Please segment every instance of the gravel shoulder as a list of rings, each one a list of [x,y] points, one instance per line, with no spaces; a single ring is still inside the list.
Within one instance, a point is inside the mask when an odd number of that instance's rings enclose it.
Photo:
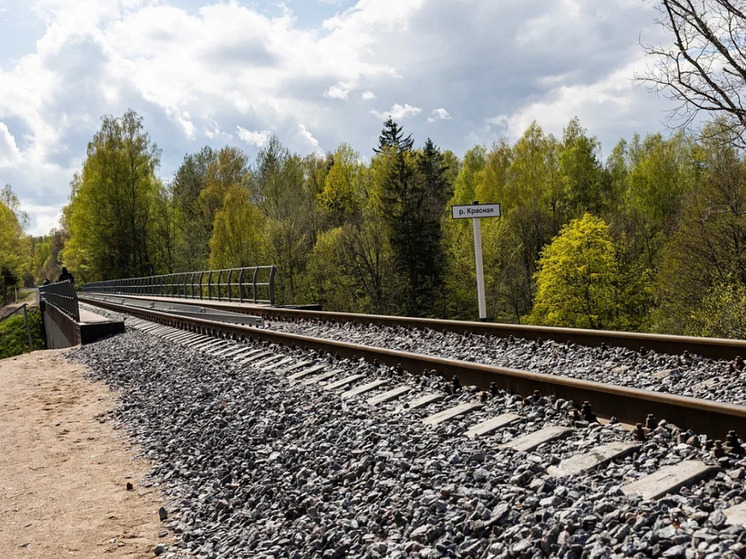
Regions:
[[[0,522],[0,557],[11,559],[17,558],[100,557],[150,557],[162,531],[158,517],[161,496],[156,488],[141,486],[140,482],[149,471],[149,463],[137,457],[125,434],[110,421],[108,413],[115,408],[115,395],[102,382],[92,382],[84,377],[86,367],[66,361],[62,350],[40,351],[0,361]],[[133,490],[127,491],[127,482],[132,484]]]

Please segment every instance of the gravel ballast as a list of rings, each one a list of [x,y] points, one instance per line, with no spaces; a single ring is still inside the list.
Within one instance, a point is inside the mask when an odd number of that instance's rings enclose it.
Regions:
[[[363,398],[341,401],[339,393],[208,355],[135,331],[79,348],[67,355],[89,366],[92,375],[118,390],[122,398],[115,417],[125,425],[153,466],[151,480],[169,497],[164,524],[177,535],[178,545],[160,553],[165,557],[231,558],[236,557],[567,557],[746,557],[746,529],[728,525],[722,510],[745,500],[746,459],[733,453],[711,460],[707,440],[664,423],[658,426],[636,452],[605,467],[564,479],[552,478],[546,470],[565,458],[612,440],[632,441],[631,435],[618,426],[577,421],[571,403],[547,397],[522,398],[502,392],[484,399],[482,410],[435,427],[423,425],[421,418],[458,403],[482,401],[483,396],[467,386],[441,403],[419,410],[401,410],[400,400],[370,408]],[[715,476],[659,500],[647,501],[623,495],[621,485],[683,459],[706,460],[720,467]],[[388,367],[312,356],[319,363],[366,375],[365,382],[378,378],[411,384],[413,396],[450,387],[441,377],[402,377]],[[550,424],[576,427],[569,436],[525,454],[498,445]],[[508,411],[523,418],[494,436],[470,440],[464,434],[470,425]],[[297,350],[271,348],[306,360],[310,356]]]
[[[511,337],[501,338],[477,334],[464,334],[369,324],[308,321],[294,322],[271,321],[266,327],[279,331],[392,349],[522,370],[569,377],[742,405],[746,402],[746,371],[735,367],[732,361],[707,358],[696,355],[671,355],[648,351],[636,351],[619,347],[589,347],[546,340],[540,342]],[[739,368],[744,363],[738,360]]]

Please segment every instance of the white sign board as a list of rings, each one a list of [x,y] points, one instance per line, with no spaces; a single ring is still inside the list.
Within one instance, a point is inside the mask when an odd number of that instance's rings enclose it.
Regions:
[[[463,218],[477,218],[500,217],[500,203],[495,204],[479,204],[467,205],[451,206],[452,214],[452,218],[456,219]]]
[[[500,217],[500,203],[488,204],[479,204],[475,201],[472,205],[467,205],[451,206],[452,214],[452,218],[457,219],[471,218],[473,222],[477,286],[479,317],[482,321],[486,320],[486,302],[483,269],[481,231],[480,223],[481,218],[496,217]]]

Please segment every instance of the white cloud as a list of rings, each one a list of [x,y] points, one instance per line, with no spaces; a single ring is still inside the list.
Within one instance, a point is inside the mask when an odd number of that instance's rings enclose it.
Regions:
[[[271,131],[267,130],[257,131],[251,131],[237,125],[237,134],[240,139],[253,146],[259,147],[263,147],[267,142],[271,136]]]
[[[431,115],[427,120],[428,123],[432,123],[441,120],[451,120],[452,118],[448,111],[444,108],[438,108],[431,111]]]
[[[51,230],[59,227],[59,223],[62,216],[62,212],[58,206],[53,206],[29,204],[25,203],[21,199],[20,209],[34,217],[27,231],[28,234],[34,236],[41,236],[46,234]]]
[[[17,146],[14,136],[10,132],[7,126],[2,122],[0,122],[0,168],[16,165],[21,161],[21,153]]]
[[[323,154],[323,150],[322,150],[318,141],[306,127],[302,122],[298,127],[298,134],[301,139],[305,142],[311,152],[318,154]]]
[[[396,103],[387,111],[380,112],[375,110],[369,112],[379,119],[384,120],[388,118],[389,116],[395,120],[400,120],[416,116],[422,112],[421,108],[410,105],[406,103],[403,105]]]
[[[486,119],[487,126],[495,128],[512,140],[518,139],[535,120],[545,131],[559,137],[570,120],[576,115],[584,127],[592,134],[608,140],[601,143],[605,153],[609,153],[617,141],[649,126],[651,114],[659,124],[667,114],[656,107],[656,99],[652,96],[636,98],[630,94],[630,78],[634,73],[634,68],[641,64],[642,60],[635,60],[626,67],[595,83],[563,86],[553,89],[541,99],[528,103],[510,115],[504,114]]]
[[[341,82],[331,86],[324,92],[324,96],[326,97],[338,99],[347,99],[351,88],[351,84],[347,82]]]
[[[30,51],[0,62],[0,162],[4,182],[10,182],[38,224],[48,217],[37,206],[66,203],[72,174],[81,167],[87,144],[100,125],[102,114],[121,115],[130,107],[142,115],[145,128],[163,151],[161,173],[168,180],[187,153],[193,153],[205,146],[240,145],[250,156],[265,143],[271,131],[291,150],[300,153],[330,151],[344,141],[367,157],[380,130],[369,116],[407,120],[407,131],[419,142],[434,131],[430,124],[438,121],[436,144],[460,154],[477,142],[488,144],[506,134],[516,138],[533,119],[555,134],[576,114],[591,135],[598,135],[605,147],[626,133],[660,128],[662,101],[631,85],[628,78],[641,57],[638,41],[641,28],[650,33],[654,9],[638,0],[570,0],[527,2],[523,0],[469,0],[429,2],[422,0],[344,0],[337,14],[323,22],[303,20],[299,0],[278,10],[277,3],[206,0],[27,0],[44,25],[33,26],[40,35],[23,42]],[[21,17],[11,8],[3,18]],[[657,36],[644,35],[654,44]],[[389,110],[370,110],[373,105]]]
[[[220,127],[218,123],[214,121],[205,126],[204,130],[204,134],[208,139],[212,140],[218,137],[222,134]]]

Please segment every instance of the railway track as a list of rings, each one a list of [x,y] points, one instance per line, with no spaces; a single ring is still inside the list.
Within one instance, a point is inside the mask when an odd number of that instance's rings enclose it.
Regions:
[[[181,551],[205,557],[359,557],[612,557],[635,556],[702,557],[743,556],[746,461],[737,439],[717,447],[710,438],[681,430],[667,422],[652,422],[642,438],[616,425],[603,425],[576,413],[572,402],[550,392],[523,397],[504,390],[483,391],[465,386],[459,388],[442,376],[402,374],[397,363],[365,360],[326,349],[322,355],[312,345],[258,337],[260,329],[191,320],[190,331],[183,319],[141,309],[126,323],[147,337],[102,342],[115,358],[99,355],[91,345],[80,353],[127,394],[121,415],[144,441],[146,454],[160,460],[156,472],[178,504],[172,529],[179,535]]]
[[[187,316],[175,315],[143,305],[143,299],[133,299],[135,306],[127,299],[118,300],[109,296],[106,300],[87,298],[81,299],[113,311],[128,312],[147,320],[187,330],[194,330],[214,336],[232,339],[262,340],[291,347],[298,346],[351,358],[363,358],[413,373],[434,372],[449,379],[456,378],[463,385],[474,385],[484,390],[504,389],[523,396],[536,394],[553,396],[574,402],[580,411],[589,404],[594,413],[600,416],[639,426],[638,430],[650,427],[651,417],[670,421],[682,429],[706,434],[723,441],[729,432],[746,433],[746,407],[729,403],[717,402],[665,393],[517,369],[392,349],[361,343],[352,343],[330,339],[334,334],[323,338],[239,324],[232,318],[230,323],[197,318],[195,314]],[[281,310],[283,316],[296,321],[310,311],[290,311],[287,315]],[[741,342],[726,340],[722,346],[729,351]],[[278,317],[276,309],[264,313],[266,321]],[[705,347],[715,348],[720,340],[706,340]],[[391,318],[390,322],[400,326],[398,317],[373,317],[377,319]],[[714,385],[710,378],[698,383],[707,388]],[[685,338],[679,348],[691,347],[691,342]],[[410,324],[411,319],[404,319],[404,324]],[[459,322],[459,328],[463,330],[466,326]],[[225,312],[228,306],[224,305],[220,308]],[[564,337],[570,335],[562,328]],[[426,321],[430,324],[444,321]]]
[[[160,301],[197,305],[207,308],[247,314],[260,317],[267,321],[288,322],[302,321],[307,322],[327,322],[409,328],[444,332],[465,333],[501,338],[520,338],[532,341],[550,340],[587,346],[623,347],[637,351],[652,351],[677,355],[694,354],[717,359],[735,359],[746,358],[746,340],[693,337],[627,332],[546,327],[528,325],[479,322],[332,312],[235,303],[230,301],[106,295],[85,292],[79,299],[95,304],[125,300]]]

